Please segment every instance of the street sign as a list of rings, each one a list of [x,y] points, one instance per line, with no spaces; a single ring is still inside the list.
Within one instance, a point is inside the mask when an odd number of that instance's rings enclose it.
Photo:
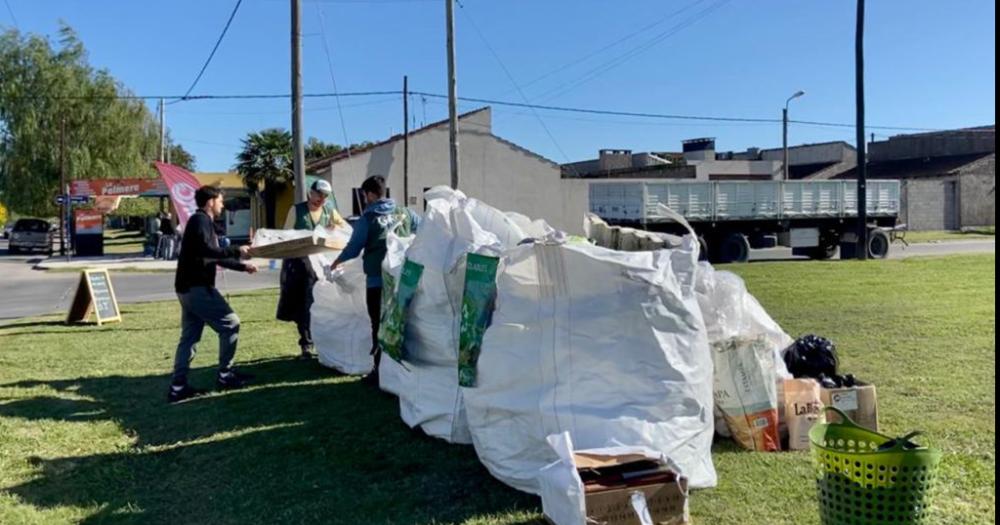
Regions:
[[[54,202],[59,205],[70,203],[80,204],[88,202],[90,197],[87,195],[73,195],[69,196],[65,195],[56,195],[54,198]]]

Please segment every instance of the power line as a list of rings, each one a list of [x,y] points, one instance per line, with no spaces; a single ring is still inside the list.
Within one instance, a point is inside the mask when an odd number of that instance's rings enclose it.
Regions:
[[[154,100],[162,98],[169,100],[175,103],[205,100],[259,100],[286,99],[290,98],[291,94],[239,94],[217,95],[193,95],[189,96],[173,94],[169,95],[135,95],[127,94],[105,95],[59,95],[37,94],[25,94],[14,98],[26,99],[79,100],[99,101],[104,100]],[[401,90],[390,90],[388,91],[373,91],[338,93],[334,92],[327,92],[304,94],[303,98],[323,98],[392,95],[401,95]]]
[[[284,108],[283,110],[258,111],[230,111],[174,110],[172,114],[199,115],[219,115],[242,116],[277,115],[287,115],[289,110]],[[306,107],[303,111],[314,112],[340,111],[346,109],[369,106],[384,104],[394,102],[398,102],[398,97],[395,97],[350,104],[345,104],[334,106]]]
[[[944,131],[956,131],[934,128],[905,127],[885,126],[878,126],[866,125],[865,130],[879,130],[902,131],[923,131],[927,132]],[[854,128],[856,124],[822,122],[812,121],[789,120],[789,123],[824,127],[847,128]],[[987,131],[985,130],[967,130],[974,132]]]
[[[237,0],[237,1],[226,23],[212,50],[200,71],[183,97],[181,97],[182,100],[187,99],[191,92],[196,86],[212,60],[227,32],[243,0]]]
[[[678,10],[674,11],[652,23],[642,27],[588,54],[556,68],[522,85],[523,89],[555,74],[570,68],[620,44],[631,39],[636,36],[650,30],[672,18],[706,1],[707,0],[698,0]]]
[[[475,23],[471,16],[465,11],[465,7],[460,0],[455,0],[471,26],[486,46],[510,81],[520,95],[524,102],[527,103],[528,99],[499,55],[491,45]],[[535,117],[558,151],[565,158],[566,162],[570,162],[570,159],[535,109],[531,107],[531,112]]]
[[[490,105],[538,109],[548,111],[628,117],[690,121],[719,122],[780,123],[782,119],[689,115],[608,110],[515,102],[483,98],[458,96],[459,101]],[[107,96],[77,95],[40,95],[23,95],[18,98],[78,99],[95,101],[104,100],[150,100],[163,98],[187,102],[199,100],[255,100],[288,99],[291,94],[200,95],[186,97],[175,95],[111,95]],[[402,90],[347,92],[343,93],[327,92],[303,94],[303,98],[360,97],[373,96],[402,95]],[[917,131],[926,132],[959,131],[966,133],[994,133],[994,130],[963,129],[959,130],[936,128],[893,126],[866,126],[866,129],[896,131]],[[852,128],[855,124],[797,120],[789,120],[790,123],[806,125],[846,128]],[[446,99],[448,95],[418,91],[410,91],[411,95],[427,98]]]
[[[317,4],[317,10],[319,15],[320,29],[322,36],[323,47],[334,91],[338,92],[331,55],[325,30],[325,17],[321,6]],[[343,112],[341,107],[340,96],[335,97],[339,119],[341,126],[344,139],[344,144],[347,150],[348,164],[353,165],[351,150],[350,146],[351,142],[348,136]]]
[[[173,140],[179,143],[183,142],[186,143],[192,143],[205,145],[209,145],[221,147],[232,148],[237,148],[241,146],[237,144],[224,143],[194,139],[182,138],[178,137]]]
[[[4,0],[6,7],[16,29],[20,30],[18,21],[15,15],[13,10],[10,5],[9,0]]]
[[[622,65],[633,58],[649,50],[658,44],[700,21],[731,0],[719,0],[691,16],[679,22],[670,28],[658,34],[651,39],[613,58],[590,70],[574,80],[563,84],[542,93],[537,99],[549,100],[563,95],[595,79],[613,69]]]
[[[750,118],[706,116],[682,115],[619,111],[568,107],[504,101],[470,97],[458,97],[461,101],[503,106],[540,109],[549,111],[570,112],[590,114],[650,118],[708,121],[743,122],[780,123],[782,119],[768,118]],[[413,93],[431,98],[445,98],[446,95],[422,92]]]

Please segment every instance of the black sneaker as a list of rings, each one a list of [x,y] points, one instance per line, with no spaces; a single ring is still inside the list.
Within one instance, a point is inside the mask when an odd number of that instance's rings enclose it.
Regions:
[[[200,395],[204,393],[202,390],[196,389],[185,383],[182,385],[176,385],[172,384],[169,388],[167,400],[171,404],[180,402]]]
[[[300,356],[299,354],[299,359],[304,360],[311,360],[316,358],[317,356],[315,352],[314,347],[310,346],[302,346]]]
[[[249,385],[254,377],[250,375],[239,373],[234,370],[230,370],[226,372],[220,372],[217,376],[217,387],[221,390],[229,390],[242,388]]]

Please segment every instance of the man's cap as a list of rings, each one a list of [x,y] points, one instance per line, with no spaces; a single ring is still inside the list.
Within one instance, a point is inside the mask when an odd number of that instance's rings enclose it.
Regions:
[[[319,179],[311,185],[311,190],[318,192],[326,196],[330,196],[332,193],[332,187],[330,183],[325,180]]]

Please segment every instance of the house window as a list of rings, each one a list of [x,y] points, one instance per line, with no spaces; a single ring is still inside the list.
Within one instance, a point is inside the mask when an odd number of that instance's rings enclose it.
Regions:
[[[364,197],[361,188],[352,188],[352,216],[359,216],[362,214],[364,207]]]
[[[363,212],[366,205],[365,203],[364,194],[361,188],[357,187],[352,189],[352,216],[360,216]],[[386,186],[386,198],[391,198],[391,189]]]

